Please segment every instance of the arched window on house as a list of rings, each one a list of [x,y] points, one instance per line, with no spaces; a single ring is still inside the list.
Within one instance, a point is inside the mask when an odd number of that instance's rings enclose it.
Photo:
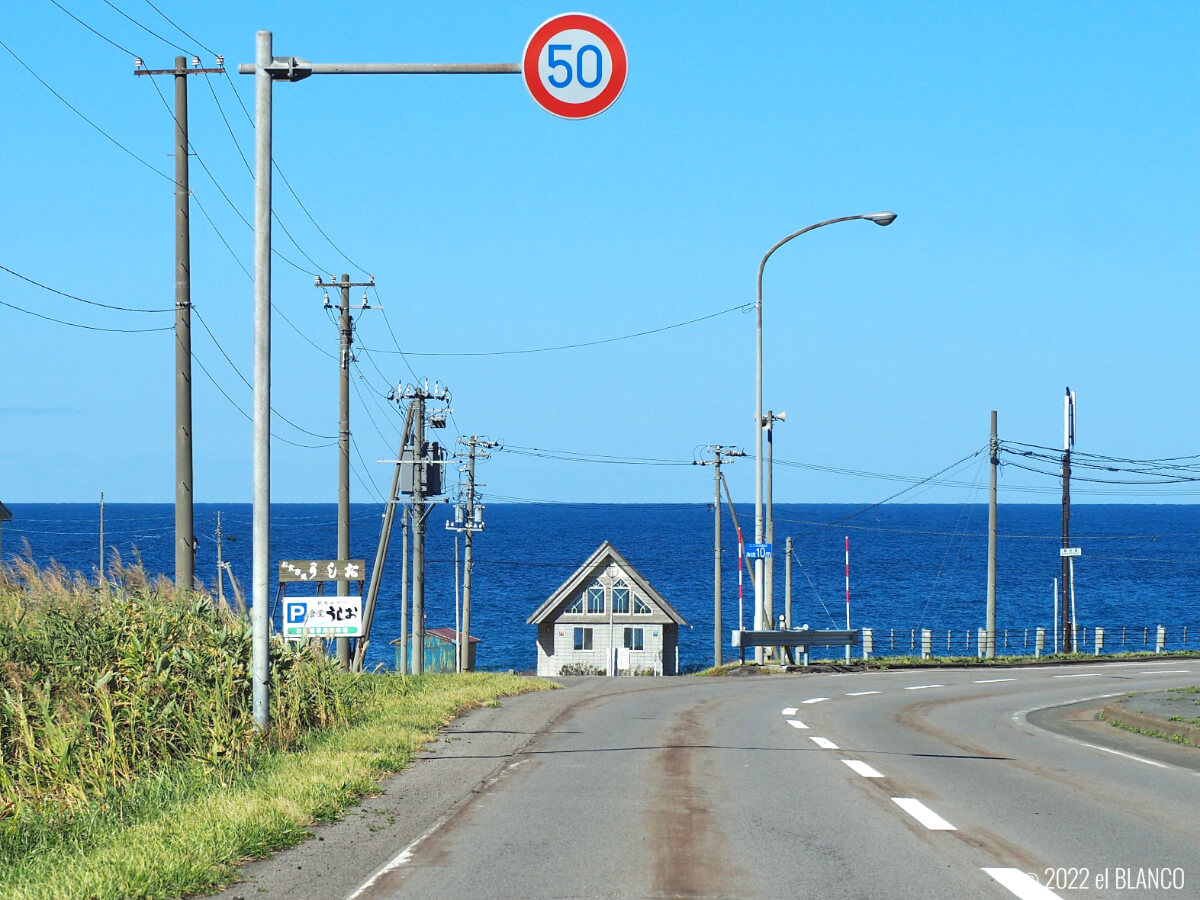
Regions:
[[[605,611],[605,604],[604,589],[600,582],[596,580],[587,588],[586,592],[587,614],[603,614]]]
[[[630,590],[624,579],[620,579],[615,582],[612,590],[613,606],[613,612],[617,614],[628,614],[630,610]]]

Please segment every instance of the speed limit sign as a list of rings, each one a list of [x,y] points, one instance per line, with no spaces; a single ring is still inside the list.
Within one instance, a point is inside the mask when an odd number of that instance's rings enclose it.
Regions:
[[[593,116],[608,108],[616,99],[624,87],[627,71],[627,58],[624,46],[614,30],[600,19],[580,13],[571,13],[553,17],[537,28],[527,43],[522,59],[522,72],[527,88],[536,102],[548,111],[561,117],[577,119]]]

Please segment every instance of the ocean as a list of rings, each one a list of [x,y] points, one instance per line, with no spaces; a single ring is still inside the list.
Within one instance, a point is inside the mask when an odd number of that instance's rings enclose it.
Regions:
[[[784,612],[785,537],[793,536],[792,623],[818,629],[843,629],[846,615],[845,539],[849,538],[850,626],[874,628],[876,652],[910,652],[914,631],[931,629],[936,652],[959,652],[967,633],[986,624],[987,507],[983,504],[892,504],[866,509],[852,505],[776,503],[775,508],[775,611]],[[703,504],[566,504],[494,503],[484,509],[485,528],[473,538],[472,626],[479,669],[529,671],[536,665],[535,628],[524,621],[605,540],[610,541],[689,622],[680,632],[680,662],[686,671],[713,663],[713,509]],[[1071,517],[1071,543],[1082,551],[1075,564],[1077,622],[1084,627],[1104,626],[1108,650],[1141,649],[1159,624],[1170,628],[1168,647],[1200,647],[1200,505],[1074,504]],[[1060,574],[1061,508],[1053,504],[1000,504],[998,515],[997,616],[998,648],[1020,650],[1038,626],[1052,633],[1055,600],[1052,581]],[[57,563],[93,575],[99,560],[99,504],[15,504],[0,534],[4,559],[28,553],[37,564]],[[106,503],[104,510],[105,545],[127,561],[139,558],[149,574],[174,574],[172,505]],[[217,515],[221,514],[224,557],[248,594],[251,580],[251,505],[230,503],[195,506],[196,575],[215,591]],[[278,504],[272,507],[271,578],[280,559],[334,558],[337,544],[336,504]],[[438,503],[427,517],[426,627],[455,625],[455,533],[445,529],[453,508]],[[401,534],[397,516],[367,658],[368,665],[394,666],[392,640],[400,636]],[[739,622],[739,571],[735,532],[727,507],[722,509],[722,603],[724,660],[737,659],[728,634]],[[383,513],[379,504],[353,504],[351,512],[351,557],[374,561]],[[746,572],[741,616],[746,628],[753,626],[751,577]],[[744,539],[753,541],[753,507],[735,508]]]

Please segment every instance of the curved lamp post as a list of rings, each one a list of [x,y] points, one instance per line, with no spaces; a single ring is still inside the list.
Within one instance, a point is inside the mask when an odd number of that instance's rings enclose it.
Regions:
[[[825,226],[852,220],[867,220],[881,226],[890,225],[896,218],[896,213],[887,211],[848,216],[831,219],[807,226],[785,237],[772,246],[763,257],[758,268],[756,301],[757,335],[756,380],[756,469],[755,542],[761,544],[763,540],[764,519],[763,500],[763,448],[762,433],[765,425],[762,406],[762,281],[764,268],[769,258],[783,245],[806,233]],[[754,630],[763,630],[770,621],[767,603],[771,602],[764,597],[763,586],[763,559],[756,556],[754,572],[755,608]],[[763,647],[756,649],[756,661],[762,663]]]

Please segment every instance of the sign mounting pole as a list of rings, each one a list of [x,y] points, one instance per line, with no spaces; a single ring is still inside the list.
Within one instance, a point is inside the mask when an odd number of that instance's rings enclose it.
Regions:
[[[272,91],[274,80],[295,82],[316,74],[523,74],[533,99],[549,111],[564,118],[585,118],[598,114],[614,102],[624,86],[628,61],[619,37],[604,21],[581,14],[568,14],[549,19],[538,28],[525,47],[521,63],[313,63],[298,57],[274,57],[272,31],[257,31],[255,63],[238,65],[239,74],[255,75],[254,350],[252,568],[252,707],[255,724],[261,730],[268,728],[270,528],[270,400],[272,113]]]

